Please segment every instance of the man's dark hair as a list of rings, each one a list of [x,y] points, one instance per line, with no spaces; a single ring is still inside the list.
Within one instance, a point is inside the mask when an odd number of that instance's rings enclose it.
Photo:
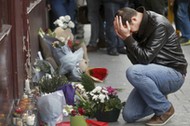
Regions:
[[[136,15],[137,15],[137,11],[134,9],[128,7],[124,7],[124,8],[119,9],[116,14],[115,16],[121,16],[123,25],[127,24],[126,23],[127,20],[130,24],[131,22],[131,18]]]

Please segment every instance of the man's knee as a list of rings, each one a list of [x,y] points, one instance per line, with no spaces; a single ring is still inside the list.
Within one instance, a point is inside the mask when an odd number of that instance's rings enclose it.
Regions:
[[[136,121],[134,118],[133,113],[132,113],[128,111],[123,111],[122,114],[124,120],[128,123],[132,123]]]
[[[126,76],[129,81],[132,82],[135,80],[139,79],[141,78],[139,78],[142,73],[140,71],[140,66],[138,65],[134,65],[130,67],[129,67],[126,72]]]
[[[134,66],[132,66],[128,68],[126,72],[126,76],[127,78],[133,76],[134,72]]]

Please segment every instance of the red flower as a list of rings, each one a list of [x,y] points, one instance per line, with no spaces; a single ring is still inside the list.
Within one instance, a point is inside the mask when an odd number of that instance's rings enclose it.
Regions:
[[[85,114],[85,110],[82,108],[80,107],[79,106],[78,111],[80,115],[84,115]]]
[[[71,39],[69,39],[68,41],[68,45],[71,49],[73,45],[73,44]]]
[[[105,79],[108,73],[108,70],[105,68],[92,68],[94,69],[90,69],[90,75],[102,81]]]
[[[77,115],[77,111],[76,110],[72,110],[71,113],[72,117],[73,116]]]

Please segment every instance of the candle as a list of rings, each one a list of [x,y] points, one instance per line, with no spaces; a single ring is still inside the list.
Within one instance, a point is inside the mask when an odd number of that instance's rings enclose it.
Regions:
[[[34,125],[35,119],[35,115],[33,113],[32,115],[28,115],[27,120],[27,125],[31,126]]]
[[[25,91],[30,92],[30,83],[29,79],[26,79],[25,82]]]
[[[42,55],[40,51],[38,51],[38,55],[41,61],[42,59],[43,61],[43,59]]]
[[[28,98],[28,94],[27,96],[24,92],[23,96],[24,100],[26,98]]]
[[[29,114],[25,113],[22,115],[22,119],[24,123],[28,121],[27,120],[28,115]]]

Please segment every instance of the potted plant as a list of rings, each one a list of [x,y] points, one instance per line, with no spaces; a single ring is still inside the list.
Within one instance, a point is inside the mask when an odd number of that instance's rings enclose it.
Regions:
[[[110,87],[112,86],[107,87],[103,87],[97,86],[92,91],[86,92],[80,87],[77,89],[82,89],[82,94],[80,90],[78,92],[76,89],[76,93],[78,97],[79,95],[79,100],[77,104],[78,107],[82,107],[85,111],[85,115],[89,117],[94,117],[99,121],[109,122],[113,122],[117,121],[122,107],[122,103],[117,94],[117,89]]]
[[[97,86],[95,89],[88,93],[88,96],[91,103],[93,103],[93,108],[94,108],[96,112],[95,116],[98,121],[110,122],[114,122],[117,121],[120,113],[120,111],[122,107],[122,103],[117,94],[117,89],[110,87],[112,86],[107,87],[103,87]]]

